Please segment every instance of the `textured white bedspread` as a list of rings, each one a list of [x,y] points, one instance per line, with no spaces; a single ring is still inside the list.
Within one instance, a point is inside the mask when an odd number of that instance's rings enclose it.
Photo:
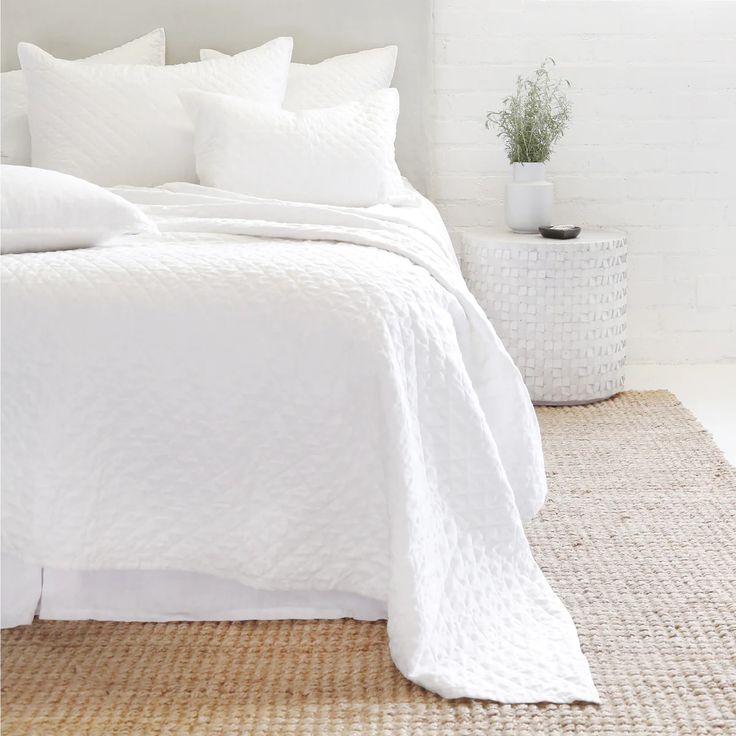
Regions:
[[[180,183],[157,189],[117,189],[155,218],[164,236],[159,240],[134,239],[86,250],[3,256],[3,548],[28,562],[57,568],[186,570],[218,575],[264,589],[349,591],[387,602],[392,656],[404,676],[446,697],[469,696],[511,702],[593,700],[598,697],[572,621],[534,562],[522,526],[543,503],[546,487],[537,422],[521,378],[462,280],[447,233],[428,201],[417,207],[353,209],[270,202]]]

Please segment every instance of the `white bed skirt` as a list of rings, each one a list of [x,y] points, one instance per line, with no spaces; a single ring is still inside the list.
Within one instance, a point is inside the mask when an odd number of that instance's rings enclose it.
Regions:
[[[76,571],[42,568],[24,563],[11,555],[2,554],[2,628],[31,623],[36,612],[43,619],[71,620],[158,621],[313,619],[353,618],[360,620],[378,620],[387,616],[385,603],[355,594],[336,591],[265,591],[252,588],[234,581],[203,574],[178,571]]]

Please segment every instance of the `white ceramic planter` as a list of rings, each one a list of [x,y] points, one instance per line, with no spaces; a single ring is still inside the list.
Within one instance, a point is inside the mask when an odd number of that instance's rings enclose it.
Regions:
[[[552,183],[545,180],[545,163],[520,163],[512,163],[512,180],[506,184],[505,211],[506,224],[512,231],[526,233],[537,233],[539,227],[552,224],[552,215],[554,196],[554,187]]]

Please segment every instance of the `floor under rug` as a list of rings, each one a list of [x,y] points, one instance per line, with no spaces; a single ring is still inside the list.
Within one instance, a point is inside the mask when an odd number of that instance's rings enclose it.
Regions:
[[[164,734],[247,734],[253,736],[330,736],[334,734],[437,736],[441,734],[593,735],[736,734],[736,470],[727,464],[709,436],[669,392],[627,393],[591,407],[539,408],[551,489],[547,505],[527,529],[538,561],[571,612],[604,702],[600,705],[504,705],[475,701],[446,701],[406,682],[391,664],[384,624],[348,621],[148,624],[41,622],[2,633],[3,735],[50,734],[57,736]]]

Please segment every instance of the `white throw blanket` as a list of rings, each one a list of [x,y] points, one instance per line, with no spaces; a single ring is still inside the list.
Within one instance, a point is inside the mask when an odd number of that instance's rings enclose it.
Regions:
[[[159,240],[132,239],[93,249],[3,257],[3,548],[28,562],[56,568],[187,570],[217,575],[265,589],[346,590],[388,602],[390,647],[396,666],[411,680],[446,697],[480,697],[509,702],[598,700],[572,620],[534,562],[521,524],[541,507],[546,487],[537,421],[522,379],[461,277],[446,231],[432,205],[355,209],[266,201],[181,183],[156,189],[116,189],[155,219],[164,236]]]

